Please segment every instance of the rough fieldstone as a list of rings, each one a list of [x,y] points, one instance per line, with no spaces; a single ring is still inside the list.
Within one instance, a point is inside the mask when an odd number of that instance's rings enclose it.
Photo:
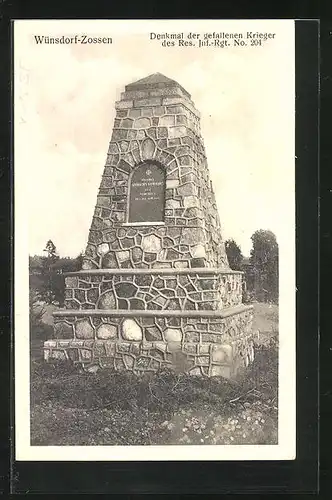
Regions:
[[[168,151],[173,153],[175,150],[175,146],[177,146],[181,144],[181,142],[180,138],[175,138],[171,139],[168,139]],[[178,154],[177,152],[176,154]]]
[[[180,256],[180,255],[177,251],[172,248],[168,250],[166,255],[168,260],[174,260],[179,258]]]
[[[74,290],[72,289],[65,289],[64,293],[65,299],[71,299],[73,298],[73,294]]]
[[[97,246],[99,247],[97,247],[99,255],[105,255],[109,250],[109,245],[107,243],[103,243],[99,245]]]
[[[156,126],[154,126],[152,127],[151,127],[146,130],[146,134],[155,141],[156,141],[157,137],[157,130]],[[157,120],[154,118],[152,118],[152,124],[154,125],[154,120]]]
[[[94,259],[97,257],[97,254],[95,245],[89,244],[88,243],[85,253],[85,255]]]
[[[119,262],[122,262],[128,260],[130,256],[129,251],[125,250],[126,251],[121,251],[117,252],[117,256],[119,260]]]
[[[199,228],[193,228],[189,227],[191,228],[183,228],[182,231],[181,239],[181,243],[190,245],[194,245],[200,242],[204,242],[205,240],[205,235],[203,229]]]
[[[164,332],[164,337],[167,342],[181,342],[182,338],[182,333],[180,329],[171,328],[167,328]]]
[[[143,335],[142,334],[142,330],[135,320],[128,318],[127,318],[123,321],[122,326],[122,335],[125,340],[129,340],[136,341],[142,340]]]
[[[172,105],[174,106],[167,106],[167,113],[172,114],[179,114],[183,113],[185,108],[181,105],[177,106]]]
[[[161,249],[161,238],[155,235],[147,235],[149,236],[144,236],[142,240],[142,247],[143,251],[148,252],[159,252]]]
[[[113,129],[112,137],[112,141],[116,141],[123,140],[127,139],[128,135],[128,129]],[[112,165],[116,165],[118,160],[114,160],[113,162],[111,158],[108,164]],[[115,157],[119,155],[109,155]]]
[[[125,118],[128,114],[128,109],[123,109],[125,110],[117,110],[116,113],[116,117],[119,118]]]
[[[73,362],[75,362],[79,360],[79,357],[78,348],[68,348],[67,351],[68,358]]]
[[[102,263],[102,267],[105,268],[117,268],[118,266],[117,261],[115,255],[115,253],[111,251],[103,257]]]
[[[145,337],[147,341],[158,341],[162,340],[162,336],[161,333],[157,327],[153,326],[149,327],[148,326],[145,330]]]
[[[149,117],[153,116],[153,108],[143,108],[142,111],[142,116],[146,116]]]
[[[123,360],[128,369],[132,369],[134,365],[135,359],[135,357],[128,354],[124,354],[123,356]]]
[[[136,148],[138,149],[134,149],[132,152],[135,162],[138,163],[142,160],[141,155],[140,149]]]
[[[65,284],[67,288],[77,288],[78,286],[78,278],[76,277],[66,277],[65,280]]]
[[[82,269],[85,270],[90,270],[97,269],[98,267],[97,263],[93,261],[90,259],[85,258],[83,261],[82,265]]]
[[[53,349],[52,352],[52,358],[62,361],[65,361],[66,359],[65,351],[63,350],[59,350]]]
[[[150,286],[152,282],[152,276],[148,274],[144,275],[137,275],[135,278],[135,283],[139,286]]]
[[[181,96],[176,96],[174,97],[164,97],[163,100],[163,104],[166,105],[181,104],[184,102],[184,98]]]
[[[72,338],[73,336],[73,326],[68,324],[64,322],[58,322],[60,323],[55,323],[54,327],[55,331],[56,338],[60,338],[58,339],[65,338]]]
[[[156,116],[160,116],[165,114],[165,110],[164,106],[158,106],[154,107],[154,115]]]
[[[199,207],[199,200],[197,196],[193,196],[189,195],[190,196],[184,196],[183,199],[183,204],[185,208],[190,208]]]
[[[90,319],[82,319],[77,321],[76,326],[76,337],[79,339],[90,339],[94,338],[94,330],[89,320]]]
[[[99,292],[97,288],[92,288],[88,290],[87,291],[87,300],[91,303],[95,304],[98,298],[99,294]]]
[[[78,289],[74,290],[74,297],[77,301],[81,303],[85,302],[85,291],[83,290]]]
[[[165,201],[165,206],[167,209],[171,209],[180,208],[181,204],[182,203],[178,200],[173,199],[169,199]]]
[[[121,159],[119,163],[118,168],[119,169],[125,173],[128,174],[131,170],[131,165],[126,161],[122,159]]]
[[[187,125],[187,121],[188,121],[186,116],[184,115],[178,115],[176,118],[176,124],[179,125]]]
[[[166,183],[166,187],[167,189],[174,188],[179,186],[179,180],[177,179],[173,179],[175,180],[167,180]]]
[[[191,251],[192,257],[197,258],[202,258],[206,257],[206,253],[205,248],[203,245],[196,245],[192,247],[191,246]]]
[[[206,259],[204,258],[192,258],[191,261],[191,267],[194,268],[200,268],[205,267],[206,261]],[[208,303],[206,303],[208,309],[209,308],[210,310],[210,307],[208,307]]]
[[[127,141],[121,141],[120,146],[121,152],[127,152],[129,147],[129,142]]]
[[[211,367],[211,376],[220,376],[226,378],[230,378],[231,374],[231,368],[228,366],[220,366],[216,365]]]
[[[145,308],[145,302],[142,300],[138,298],[131,298],[129,299],[130,305],[130,309],[135,310],[144,310]]]
[[[133,238],[124,238],[121,243],[123,248],[131,248],[135,246],[135,242]]]
[[[150,358],[146,356],[141,356],[136,359],[135,368],[137,370],[146,370],[149,366],[150,362]]]
[[[199,350],[200,354],[209,354],[210,348],[211,347],[207,344],[204,344],[200,346]]]
[[[157,131],[157,134],[159,139],[166,138],[168,137],[168,131],[167,127],[159,127]]]
[[[189,372],[190,375],[195,376],[201,376],[202,374],[200,367],[196,367],[192,368]]]
[[[100,309],[116,309],[116,300],[113,291],[105,291],[100,297],[98,301],[97,308]]]
[[[117,296],[123,298],[130,298],[135,296],[137,291],[137,287],[134,284],[130,283],[122,282],[124,283],[119,283],[114,286]]]
[[[159,126],[169,127],[174,125],[175,123],[175,116],[171,115],[166,115],[159,118]]]
[[[173,127],[170,127],[169,130],[169,134],[168,136],[170,139],[182,137],[187,135],[187,128],[184,126],[177,126]]]
[[[179,160],[180,165],[186,165],[190,164],[191,160],[190,156],[186,155],[182,156],[181,156]]]
[[[157,97],[150,97],[152,98],[142,99],[138,99],[134,101],[135,107],[148,106],[157,106],[161,105],[161,98]]]
[[[154,157],[155,152],[156,148],[155,144],[152,139],[148,138],[142,142],[142,155],[144,160],[151,159]]]
[[[213,346],[212,353],[212,361],[215,362],[231,362],[232,358],[232,346],[230,345],[226,345],[222,344],[224,345],[219,345]]]
[[[129,110],[129,117],[133,118],[137,118],[141,116],[141,110],[139,109],[134,108]]]
[[[197,196],[197,187],[193,182],[189,182],[177,188],[177,190],[179,195],[184,196],[192,195]]]
[[[141,248],[137,247],[134,247],[132,251],[133,261],[136,262],[141,262],[143,256],[143,252]]]
[[[145,252],[144,256],[144,260],[148,263],[154,262],[157,258],[157,253],[153,253]]]
[[[250,362],[252,363],[254,361],[255,355],[255,351],[253,345],[251,345],[249,349],[249,354]]]
[[[134,128],[147,128],[151,126],[150,118],[146,117],[142,117],[135,119],[134,124]]]
[[[209,363],[209,356],[198,356],[197,358],[197,362],[200,364],[204,365],[208,365]]]
[[[116,338],[117,334],[117,328],[115,325],[105,324],[101,324],[97,329],[97,338],[102,339],[112,339]]]
[[[115,104],[115,109],[117,110],[131,108],[133,107],[133,101],[131,100],[123,100],[121,101],[117,101]]]
[[[122,120],[121,126],[124,128],[131,128],[133,125],[133,120],[129,118],[126,118]]]
[[[82,359],[85,360],[86,360],[90,361],[92,358],[92,351],[89,349],[85,349],[85,348],[80,350]]]
[[[144,140],[146,137],[146,131],[144,130],[138,130],[137,133],[137,139],[140,140]]]
[[[131,91],[126,90],[126,91],[121,93],[121,99],[124,100],[133,99],[137,99],[141,98],[148,97],[148,93],[144,90],[129,90]]]
[[[111,142],[110,141],[108,152],[108,154],[118,154],[119,152],[117,143]]]

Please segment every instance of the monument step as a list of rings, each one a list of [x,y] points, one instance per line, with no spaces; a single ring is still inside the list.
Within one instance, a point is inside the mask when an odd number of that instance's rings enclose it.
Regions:
[[[153,268],[149,269],[135,268],[110,268],[72,271],[63,273],[64,276],[79,276],[104,275],[122,275],[145,274],[163,274],[167,275],[199,274],[223,274],[227,275],[228,274],[243,275],[243,272],[224,268],[212,268],[205,267],[201,268]]]

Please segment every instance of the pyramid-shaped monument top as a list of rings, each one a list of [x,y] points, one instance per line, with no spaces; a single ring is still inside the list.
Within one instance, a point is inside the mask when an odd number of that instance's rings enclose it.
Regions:
[[[191,96],[177,81],[173,80],[158,72],[157,72],[137,81],[127,85],[125,88],[126,91],[137,90],[141,90],[153,88],[157,88],[176,87],[180,88],[185,95],[189,98],[191,98]]]

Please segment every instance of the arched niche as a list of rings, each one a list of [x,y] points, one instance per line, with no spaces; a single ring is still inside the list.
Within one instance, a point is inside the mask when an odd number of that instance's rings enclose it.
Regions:
[[[165,202],[165,190],[166,176],[165,169],[161,166],[154,162],[146,161],[135,168],[132,173],[129,180],[129,189],[127,219],[127,223],[164,222]]]

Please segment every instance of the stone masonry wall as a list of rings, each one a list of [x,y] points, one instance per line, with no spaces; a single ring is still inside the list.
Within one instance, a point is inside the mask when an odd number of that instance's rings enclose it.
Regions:
[[[253,361],[252,322],[252,310],[245,306],[236,313],[227,317],[178,317],[172,316],[128,317],[78,316],[55,316],[55,325],[56,339],[45,342],[45,359],[69,360],[82,365],[87,369],[103,368],[108,367],[117,370],[131,370],[138,374],[144,371],[157,371],[163,367],[179,369],[192,375],[231,377],[233,372]]]
[[[242,274],[233,272],[214,274],[187,273],[183,274],[171,274],[164,270],[164,272],[149,274],[114,274],[109,273],[94,275],[78,274],[66,277],[65,304],[66,309],[86,310],[90,309],[174,310],[216,310],[238,305],[242,303]]]
[[[204,145],[201,135],[199,114],[191,100],[181,87],[172,88],[173,95],[169,96],[171,88],[158,88],[154,90],[131,90],[129,85],[127,91],[122,94],[122,100],[116,103],[116,116],[105,167],[101,182],[82,269],[113,268],[198,267],[229,267],[220,228],[220,221],[208,170]],[[127,212],[130,175],[135,168],[147,161],[152,161],[163,167],[166,173],[165,209],[164,226],[144,226],[127,225]],[[157,93],[159,97],[152,96],[152,92]]]

